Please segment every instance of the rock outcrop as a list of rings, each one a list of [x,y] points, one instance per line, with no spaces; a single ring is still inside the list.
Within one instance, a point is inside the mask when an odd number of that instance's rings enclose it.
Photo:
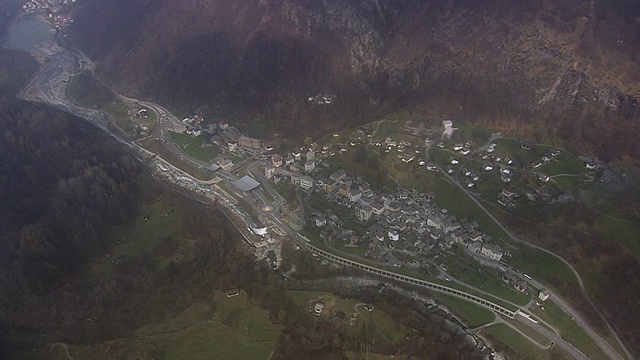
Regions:
[[[108,2],[88,0],[79,8],[71,38],[100,61],[100,73],[123,91],[169,103],[180,110],[206,106],[212,113],[263,120],[281,132],[299,125],[318,132],[360,122],[390,111],[406,109],[479,122],[506,130],[516,128],[529,134],[545,132],[564,145],[577,146],[602,156],[615,157],[626,155],[640,157],[638,142],[627,134],[640,132],[636,95],[640,93],[640,52],[640,7],[633,1],[594,0],[520,1],[322,0],[239,0],[235,1],[207,0],[174,1],[122,0]],[[336,94],[336,102],[320,107],[306,99],[318,93]],[[583,127],[587,119],[591,128]]]

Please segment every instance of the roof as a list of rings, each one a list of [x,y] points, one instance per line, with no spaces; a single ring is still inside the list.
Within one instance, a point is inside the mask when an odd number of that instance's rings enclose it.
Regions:
[[[233,182],[233,185],[240,190],[245,192],[250,191],[260,186],[260,183],[258,182],[254,179],[249,176],[246,175],[240,179]]]
[[[214,172],[220,168],[220,166],[219,165],[214,163],[215,164],[211,164],[207,169],[210,171]]]
[[[250,227],[250,230],[255,234],[260,236],[264,236],[267,235],[267,231],[268,232],[266,227],[258,228],[254,227]]]

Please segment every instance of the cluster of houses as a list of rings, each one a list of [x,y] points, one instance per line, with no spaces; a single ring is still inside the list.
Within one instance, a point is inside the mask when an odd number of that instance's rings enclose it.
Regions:
[[[453,134],[453,133],[458,129],[453,127],[453,122],[450,120],[442,120],[442,125],[444,129],[442,134],[442,138],[445,139],[450,139]]]
[[[302,148],[291,152],[283,156],[279,154],[272,154],[270,160],[264,167],[264,174],[266,178],[277,183],[286,178],[294,185],[298,186],[304,190],[309,191],[316,185],[314,180],[309,174],[315,171],[317,166],[316,152],[318,145],[314,142],[307,148]]]
[[[507,183],[513,181],[514,171],[513,166],[515,161],[507,157],[492,155],[496,147],[496,143],[491,143],[486,150],[480,153],[479,156],[485,163],[481,167],[486,171],[492,171],[496,168],[499,168],[499,172],[502,182]],[[468,155],[475,144],[473,141],[467,141],[464,143],[459,143],[453,144],[451,150],[458,153],[462,156]],[[465,182],[468,188],[474,188],[476,183],[482,179],[477,172],[465,169],[464,171],[467,178]],[[447,174],[453,174],[456,172],[454,166],[460,164],[460,160],[454,156],[449,157],[449,166],[447,166]],[[427,163],[427,170],[434,171],[438,171],[438,167],[433,163]],[[441,141],[438,145],[439,148],[445,148],[445,143]]]
[[[556,149],[553,149],[541,155],[541,158],[537,160],[531,162],[531,167],[535,169],[551,161],[560,155],[562,155],[560,151]]]
[[[503,189],[499,192],[497,201],[499,205],[500,205],[505,209],[511,208],[515,207],[515,203],[517,202],[518,198],[518,196],[514,193],[506,189]]]
[[[62,6],[71,4],[75,2],[75,0],[30,0],[23,4],[22,7],[26,15],[27,14],[43,10],[47,10],[53,13],[58,12]]]
[[[343,241],[350,246],[360,246],[362,241],[369,241],[370,254],[375,258],[376,251],[382,243],[392,248],[401,240],[408,241],[408,248],[412,254],[437,255],[457,244],[472,252],[478,253],[494,260],[501,260],[503,253],[499,246],[490,244],[491,237],[481,232],[477,222],[458,218],[433,203],[434,193],[423,193],[401,189],[389,194],[378,194],[372,191],[370,186],[366,181],[350,176],[344,170],[339,170],[326,179],[319,180],[321,190],[327,199],[352,209],[356,218],[362,223],[368,225],[364,238],[356,236],[352,231],[342,229],[342,223],[335,214],[317,213],[315,221],[317,226],[327,226],[320,233],[329,241]]]
[[[173,121],[171,124],[171,131],[179,133],[184,133],[196,137],[204,133],[210,136],[210,142],[203,142],[203,147],[205,144],[216,145],[231,152],[250,151],[261,151],[264,144],[262,140],[249,137],[244,135],[234,127],[229,124],[226,120],[222,120],[217,123],[210,123],[204,124],[204,117],[198,113],[194,115],[186,117],[181,121]]]
[[[317,95],[309,96],[307,100],[312,103],[319,105],[325,105],[330,104],[334,102],[336,98],[336,94],[315,94]]]
[[[410,247],[412,253],[437,255],[456,244],[494,260],[500,260],[503,253],[499,246],[490,244],[491,237],[481,232],[477,222],[459,219],[433,204],[434,193],[420,193],[403,189],[391,194],[379,194],[373,191],[368,183],[360,178],[352,176],[343,170],[336,171],[327,178],[312,178],[317,165],[315,151],[317,145],[313,144],[304,155],[302,151],[295,151],[286,155],[274,154],[264,168],[265,177],[275,182],[285,179],[304,190],[320,192],[329,200],[352,210],[355,218],[366,227],[366,236],[358,236],[354,230],[343,228],[344,221],[327,209],[317,210],[314,219],[316,226],[321,227],[320,236],[331,242],[342,242],[348,246],[365,246],[364,242],[369,242],[369,253],[372,258],[386,262],[379,256],[384,244],[393,247],[401,241]]]
[[[509,157],[496,155],[493,154],[497,145],[495,143],[491,143],[487,149],[479,154],[481,159],[488,162],[484,166],[484,171],[491,171],[498,167],[502,183],[509,183],[512,181],[515,174],[515,169],[514,167],[515,161]]]

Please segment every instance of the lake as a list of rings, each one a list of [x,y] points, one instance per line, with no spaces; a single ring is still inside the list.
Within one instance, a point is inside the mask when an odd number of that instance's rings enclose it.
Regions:
[[[32,53],[39,56],[46,56],[47,54],[40,49],[41,44],[46,43],[50,44],[54,42],[54,35],[51,31],[50,26],[47,22],[30,18],[32,19],[26,19],[10,24],[5,37],[2,41],[2,45],[9,48],[21,49]]]

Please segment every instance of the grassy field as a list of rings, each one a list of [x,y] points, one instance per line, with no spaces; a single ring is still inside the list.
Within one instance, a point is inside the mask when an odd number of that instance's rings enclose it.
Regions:
[[[392,120],[381,120],[375,123],[371,126],[372,131],[375,131],[375,135],[372,137],[372,141],[380,142],[385,140],[387,137],[391,136],[397,132],[401,127],[401,122]]]
[[[184,134],[172,132],[169,132],[171,138],[179,148],[191,157],[201,161],[209,162],[219,154],[214,147],[203,147],[202,145],[206,138],[205,134],[195,137]]]
[[[216,320],[220,321],[233,329],[235,333],[250,342],[261,343],[275,343],[279,335],[279,329],[271,323],[267,316],[267,312],[248,301],[246,293],[241,290],[239,295],[234,297],[229,298],[223,295],[216,297]]]
[[[147,107],[143,106],[141,107],[145,109],[146,109],[148,114],[147,118],[142,119],[141,118],[140,123],[147,125],[151,128],[155,127],[157,122],[157,114],[151,109]]]
[[[491,218],[487,215],[465,194],[456,186],[441,178],[435,182],[433,190],[437,195],[434,201],[440,208],[445,208],[451,213],[455,215],[459,218],[464,218],[476,220],[480,226],[481,231],[490,235],[495,239],[503,238],[508,239],[507,235],[499,228]]]
[[[455,259],[455,261],[443,261],[449,268],[449,273],[457,279],[503,299],[519,305],[525,305],[530,301],[531,297],[517,291],[513,287],[506,285],[499,279],[499,275],[486,273],[483,268],[475,269],[468,268],[467,264],[461,263],[459,259]],[[462,260],[467,263],[474,261],[469,258]]]
[[[595,229],[599,231],[607,237],[613,240],[633,253],[636,258],[640,260],[640,225],[632,223],[626,221],[622,221],[610,218],[604,216],[600,216],[597,222],[594,226]]]
[[[314,193],[309,196],[307,202],[314,210],[323,211],[330,209],[337,217],[343,221],[347,219],[355,217],[354,210],[338,204],[334,202],[329,201],[321,194]]]
[[[345,357],[349,360],[388,360],[395,359],[399,358],[395,355],[392,355],[374,354],[367,352],[368,353],[363,353],[352,351],[349,351],[345,352]]]
[[[165,145],[160,141],[154,140],[153,137],[139,142],[142,146],[158,155],[176,167],[190,174],[196,178],[202,180],[210,180],[215,176],[210,172],[202,168],[198,167],[186,162],[166,149]]]
[[[570,190],[575,188],[576,186],[580,184],[580,179],[578,176],[572,175],[559,175],[552,178],[553,183],[554,182],[559,186],[566,190]]]
[[[348,247],[341,243],[336,243],[331,246],[340,251],[351,254],[359,256],[363,258],[364,258],[368,250],[367,247],[360,246],[356,247]]]
[[[542,346],[546,346],[551,342],[548,338],[540,334],[528,326],[524,324],[519,321],[503,318],[506,321],[512,326],[518,329],[518,330],[534,340],[535,341]]]
[[[322,316],[332,317],[339,311],[343,311],[346,315],[345,319],[340,321],[348,322],[349,317],[354,316],[356,318],[354,326],[347,326],[347,334],[354,338],[358,338],[364,335],[369,341],[375,339],[388,341],[392,343],[398,343],[413,332],[411,329],[399,323],[386,313],[376,308],[370,312],[365,310],[364,306],[360,305],[356,309],[356,305],[361,304],[360,300],[352,299],[345,299],[337,297],[329,293],[318,291],[287,291],[287,295],[310,310],[316,302],[321,301],[326,305]]]
[[[237,297],[227,298],[223,295],[218,296],[215,307],[205,303],[196,303],[172,319],[164,323],[146,325],[138,329],[133,336],[109,341],[91,346],[69,346],[70,355],[76,359],[152,358],[175,359],[210,359],[214,356],[221,359],[267,359],[277,344],[280,332],[279,328],[268,320],[266,312],[252,304],[246,299],[246,294],[241,292]],[[60,345],[55,348],[55,357],[47,356],[45,358],[66,359],[66,353]],[[225,321],[232,317],[231,326]]]
[[[175,236],[176,238],[183,230],[183,223],[181,217],[173,212],[173,207],[163,204],[158,204],[146,208],[141,212],[142,216],[138,221],[137,225],[129,232],[122,235],[126,237],[119,245],[114,248],[114,255],[120,255],[135,256],[149,253],[156,245],[167,237]]]
[[[377,161],[378,155],[377,153],[378,147],[366,149],[366,159],[360,162],[354,160],[353,152],[359,151],[355,148],[351,148],[349,152],[325,159],[334,168],[340,168],[352,174],[362,175],[369,183],[374,190],[380,189],[384,186],[395,186],[392,180],[387,175],[387,170],[385,166]]]
[[[457,129],[453,134],[450,140],[451,143],[463,143],[469,140],[473,140],[478,146],[485,144],[489,137],[492,132],[490,129],[463,123],[456,121],[454,125]]]
[[[497,296],[503,299],[514,303],[520,305],[525,305],[531,300],[531,296],[526,295],[515,290],[513,287],[507,286],[499,280],[492,278],[483,283],[480,289],[487,292],[488,292]]]
[[[382,167],[388,172],[390,176],[394,178],[404,187],[408,189],[415,189],[421,192],[428,192],[432,190],[436,181],[440,178],[439,174],[429,171],[428,172],[424,166],[419,167],[416,165],[417,160],[409,164],[404,164],[393,155],[387,155],[381,162]],[[390,187],[394,187],[395,183],[392,182]]]
[[[273,189],[279,194],[287,201],[287,205],[292,209],[298,208],[299,203],[296,197],[296,186],[286,182],[282,181],[277,184],[272,184]]]
[[[94,77],[92,72],[84,72],[71,78],[68,88],[68,92],[74,102],[82,106],[92,108],[103,108],[108,104],[113,102],[116,98],[115,96],[107,86]]]
[[[132,135],[135,133],[134,124],[130,119],[128,111],[128,107],[123,104],[114,102],[105,105],[102,110],[108,114],[115,125],[121,130],[130,135]]]
[[[551,161],[543,165],[539,169],[540,171],[548,175],[565,174],[583,174],[587,172],[587,170],[584,165],[584,162],[577,157],[573,155],[563,152],[557,157]]]
[[[536,359],[542,355],[546,350],[541,349],[532,343],[527,339],[521,335],[514,332],[511,328],[504,324],[497,324],[481,330],[495,338],[500,343],[528,359]]]
[[[378,309],[375,309],[370,312],[365,310],[364,306],[359,306],[357,310],[358,316],[356,319],[356,325],[353,327],[348,329],[347,332],[353,334],[361,334],[365,331],[369,336],[373,335],[374,339],[380,337],[383,339],[392,343],[399,343],[405,339],[405,337],[410,335],[414,332],[409,328],[399,323],[386,313]]]
[[[513,258],[509,261],[512,265],[526,273],[534,274],[536,278],[549,284],[552,277],[556,277],[577,289],[578,283],[574,275],[566,265],[553,256],[541,251],[524,246],[518,251],[513,253]]]
[[[544,306],[544,310],[537,308],[533,309],[532,313],[556,327],[560,330],[562,337],[571,343],[592,359],[608,359],[604,354],[577,324],[570,316],[565,313],[556,305],[553,302],[547,301]]]
[[[111,269],[112,262],[131,257],[136,257],[151,253],[153,249],[167,239],[177,239],[184,229],[181,214],[175,213],[174,208],[166,204],[155,204],[141,209],[141,216],[131,228],[111,234],[116,243],[112,249],[110,258],[98,258],[91,263],[86,270],[88,275]],[[169,255],[170,259],[159,255],[154,258],[156,265],[162,266],[171,261],[178,262],[188,254],[193,245],[192,240],[181,239],[175,252]]]
[[[489,310],[481,307],[460,299],[442,294],[433,294],[433,297],[439,300],[456,315],[460,317],[463,321],[471,327],[474,327],[486,324],[494,321],[495,315]]]

